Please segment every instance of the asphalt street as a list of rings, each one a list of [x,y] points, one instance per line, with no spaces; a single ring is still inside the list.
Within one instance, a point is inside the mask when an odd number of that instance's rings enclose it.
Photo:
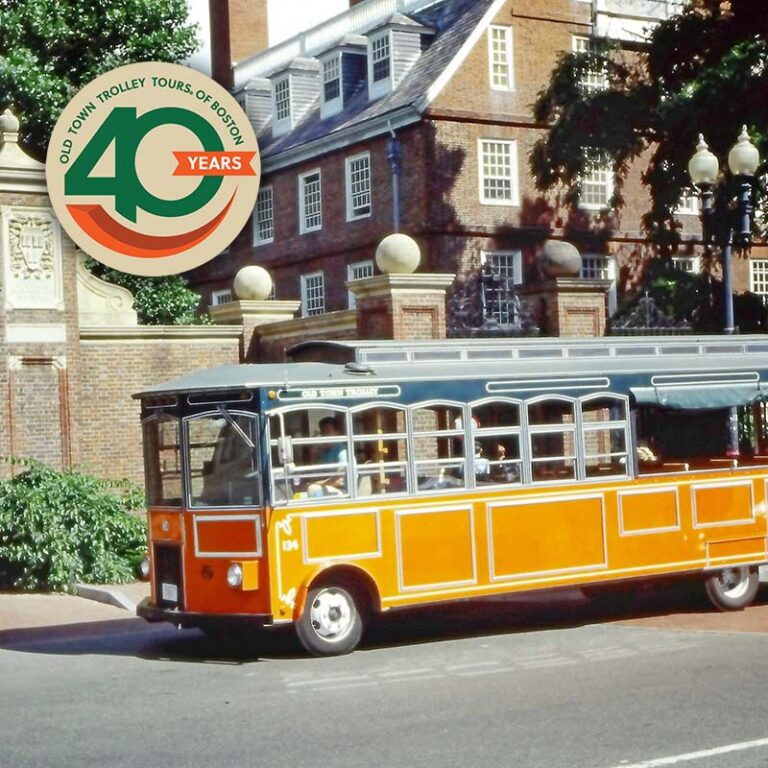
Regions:
[[[224,643],[199,634],[130,620],[89,625],[76,634],[42,633],[0,646],[0,678],[5,700],[0,767],[52,766],[292,766],[443,766],[513,766],[517,768],[653,768],[658,765],[689,765],[695,768],[764,768],[768,763],[766,634],[672,629],[622,621],[636,611],[601,612],[566,603],[539,610],[514,604],[493,603],[405,614],[374,625],[360,651],[342,658],[307,659],[289,633]],[[668,605],[639,609],[649,615],[671,613]]]

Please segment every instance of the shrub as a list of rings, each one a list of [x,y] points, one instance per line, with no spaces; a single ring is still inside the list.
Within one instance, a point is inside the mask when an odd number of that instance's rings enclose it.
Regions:
[[[71,470],[60,472],[33,460],[8,460],[25,466],[24,471],[12,479],[0,482],[0,580],[6,570],[6,585],[28,590],[44,588],[68,591],[77,583],[119,583],[135,580],[137,564],[146,548],[146,527],[144,519],[130,513],[144,505],[142,489],[128,481],[109,481]]]

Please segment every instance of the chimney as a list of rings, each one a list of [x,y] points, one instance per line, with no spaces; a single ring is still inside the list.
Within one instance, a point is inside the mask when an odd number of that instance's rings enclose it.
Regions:
[[[210,35],[211,55],[211,72],[212,78],[230,92],[233,84],[232,62],[230,40],[229,0],[209,0]]]

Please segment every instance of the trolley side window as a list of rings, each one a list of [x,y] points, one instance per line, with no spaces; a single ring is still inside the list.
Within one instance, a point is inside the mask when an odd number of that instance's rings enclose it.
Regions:
[[[350,451],[346,411],[327,407],[311,407],[277,412],[270,415],[270,445],[272,476],[275,503],[284,503],[296,499],[349,496]]]
[[[364,497],[390,493],[400,493],[408,491],[408,462],[406,416],[406,409],[395,406],[377,405],[354,411],[352,415],[352,429],[354,453],[355,481],[353,486],[358,497]]]
[[[521,409],[519,403],[505,400],[481,402],[471,406],[473,436],[473,466],[476,485],[514,484],[522,482],[521,431]]]
[[[183,490],[180,431],[180,423],[179,419],[169,415],[152,416],[144,422],[144,443],[146,488],[147,502],[149,506],[166,506],[177,507],[181,506]]]
[[[576,480],[576,436],[575,403],[569,399],[549,398],[529,403],[527,411],[528,417],[532,481],[537,482]]]
[[[465,487],[465,433],[463,425],[463,408],[455,404],[436,403],[413,407],[411,411],[411,420],[413,436],[413,460],[417,481],[417,489],[421,491]]]
[[[190,485],[190,507],[249,506],[261,503],[261,478],[257,456],[257,421],[255,416],[244,414],[232,414],[222,407],[215,413],[198,416],[186,420]]]
[[[582,450],[584,458],[586,478],[626,476],[628,471],[627,434],[627,424],[626,401],[616,397],[600,396],[602,397],[581,401],[582,438]]]

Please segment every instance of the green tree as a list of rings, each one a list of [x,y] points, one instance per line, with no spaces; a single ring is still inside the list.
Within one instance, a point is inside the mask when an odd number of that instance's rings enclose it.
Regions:
[[[605,44],[596,46],[594,52],[562,55],[547,87],[540,93],[533,110],[537,121],[551,126],[550,132],[537,143],[531,157],[531,168],[541,191],[565,184],[572,202],[579,194],[579,178],[586,168],[585,147],[608,153],[615,161],[617,174],[615,205],[622,206],[621,188],[629,167],[635,160],[644,163],[643,180],[650,190],[651,204],[643,219],[645,229],[662,254],[671,254],[679,240],[679,227],[673,212],[689,182],[687,163],[695,148],[697,134],[702,132],[714,153],[724,159],[745,124],[763,159],[768,153],[768,21],[764,0],[692,0],[681,14],[660,23],[653,31],[646,51],[627,51]],[[586,89],[582,84],[586,75],[597,70],[605,73],[607,85],[604,89]]]
[[[172,62],[186,59],[197,47],[196,26],[189,24],[186,0],[0,0],[0,112],[8,106],[18,114],[22,128],[21,141],[27,151],[43,161],[52,129],[59,114],[74,93],[93,78],[115,67],[130,63],[152,60]]]
[[[164,277],[143,277],[121,272],[107,267],[97,261],[90,259],[85,264],[92,273],[104,280],[128,289],[134,295],[134,306],[141,324],[152,325],[211,324],[210,315],[197,315],[196,311],[201,299],[200,295],[188,287],[187,279],[179,275],[172,275]]]

